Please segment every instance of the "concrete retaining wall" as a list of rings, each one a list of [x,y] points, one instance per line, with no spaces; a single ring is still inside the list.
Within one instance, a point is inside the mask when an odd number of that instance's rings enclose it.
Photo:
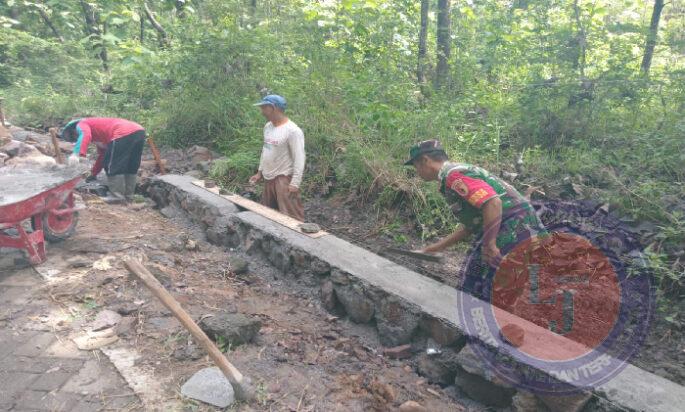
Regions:
[[[455,384],[465,393],[479,401],[497,407],[513,406],[515,410],[532,410],[547,409],[557,411],[602,410],[675,411],[685,405],[685,388],[672,382],[630,365],[612,380],[596,389],[592,393],[561,397],[536,396],[516,388],[495,376],[473,351],[474,344],[497,351],[518,369],[530,369],[530,373],[543,374],[555,381],[550,370],[538,369],[515,360],[510,356],[509,347],[494,348],[477,336],[467,334],[459,322],[456,310],[461,299],[475,299],[460,291],[418,274],[370,252],[331,235],[315,239],[300,234],[252,212],[241,212],[229,201],[192,184],[193,179],[185,176],[167,175],[151,180],[144,189],[160,208],[171,206],[185,210],[190,218],[204,229],[209,240],[214,244],[244,249],[248,254],[268,260],[286,276],[296,277],[321,299],[326,309],[337,314],[345,314],[355,322],[375,324],[381,341],[387,348],[430,338],[443,347],[442,355],[430,357],[424,354],[414,354],[418,371],[437,383]],[[572,347],[577,344],[518,318],[516,324],[523,324],[527,341],[556,348]]]

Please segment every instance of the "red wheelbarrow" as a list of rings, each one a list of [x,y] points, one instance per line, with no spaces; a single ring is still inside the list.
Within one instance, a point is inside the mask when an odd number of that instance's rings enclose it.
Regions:
[[[65,168],[51,171],[35,170],[19,170],[0,173],[0,247],[16,248],[26,250],[32,264],[40,264],[46,260],[45,247],[45,240],[54,241],[64,240],[74,233],[78,218],[78,212],[74,205],[73,189],[82,180],[82,175],[76,170]],[[24,223],[30,219],[31,229],[25,227]]]

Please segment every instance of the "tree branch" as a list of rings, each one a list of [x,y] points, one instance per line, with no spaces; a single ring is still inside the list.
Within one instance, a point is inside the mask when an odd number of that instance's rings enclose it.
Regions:
[[[168,45],[168,38],[167,33],[164,29],[155,18],[148,5],[146,1],[144,1],[143,4],[145,14],[148,19],[153,27],[157,32],[159,36],[160,43],[163,47]]]
[[[451,41],[450,32],[450,0],[438,0],[438,8],[436,42],[437,63],[435,77],[435,88],[440,89],[446,83],[448,83],[449,71],[449,65]]]
[[[645,52],[641,64],[641,70],[644,75],[648,75],[650,70],[654,53],[656,46],[661,15],[665,5],[664,0],[655,0],[651,18],[649,30],[645,45]]]
[[[586,46],[587,36],[586,31],[581,19],[580,8],[578,2],[578,0],[574,0],[573,6],[576,23],[579,31],[578,35],[579,49],[579,57],[578,61],[581,80],[585,80],[586,51]]]
[[[145,19],[143,16],[144,12],[143,10],[139,10],[141,11],[139,21],[140,19],[140,43],[142,44],[144,43],[145,31]]]
[[[422,0],[420,12],[421,16],[418,48],[417,67],[417,82],[421,84],[425,83],[425,62],[427,51],[426,43],[427,41],[427,30],[429,6],[429,0]]]
[[[38,12],[45,23],[51,30],[60,43],[64,43],[64,39],[59,32],[56,27],[52,22],[49,17],[47,13],[43,8],[41,3],[41,5],[37,5],[36,9],[37,7]]]
[[[81,4],[85,19],[87,32],[92,36],[99,38],[101,42],[101,31],[98,24],[98,20],[96,16],[95,10],[87,3],[83,0],[80,0],[80,4]],[[102,42],[99,46],[100,50],[99,56],[102,62],[105,71],[109,71],[108,62],[107,50],[104,44]]]

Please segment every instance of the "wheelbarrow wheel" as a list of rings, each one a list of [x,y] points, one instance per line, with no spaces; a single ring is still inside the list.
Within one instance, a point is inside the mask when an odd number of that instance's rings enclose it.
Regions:
[[[59,242],[68,238],[74,234],[78,220],[78,212],[75,212],[63,214],[52,213],[50,210],[38,216],[34,216],[32,219],[33,230],[42,229],[44,234],[44,238],[51,242]],[[73,203],[68,200],[58,209],[73,208]],[[39,219],[41,220],[40,224],[36,221]]]

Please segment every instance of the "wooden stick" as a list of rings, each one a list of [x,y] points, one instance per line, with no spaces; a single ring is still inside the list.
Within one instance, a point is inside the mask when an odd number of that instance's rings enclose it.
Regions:
[[[156,163],[159,169],[160,174],[166,174],[166,171],[160,155],[160,153],[155,143],[151,136],[147,136],[147,142],[149,145]]]
[[[236,398],[245,401],[249,400],[254,396],[254,392],[251,387],[249,379],[241,374],[239,370],[230,363],[223,354],[180,305],[148,270],[138,261],[132,259],[124,260],[124,264],[131,274],[137,277],[171,312],[191,334],[200,345],[206,350],[210,357],[223,373],[231,384],[234,390]]]
[[[385,252],[396,254],[410,257],[423,260],[434,262],[440,262],[444,259],[441,255],[437,255],[417,252],[400,249],[388,247],[383,249],[384,253]]]
[[[6,126],[5,119],[5,117],[3,109],[3,105],[4,99],[0,97],[0,124],[4,127]]]
[[[53,127],[49,129],[49,132],[51,136],[52,143],[55,153],[55,158],[58,164],[64,164],[65,162],[65,158],[59,146],[59,142],[57,134],[57,129]]]

